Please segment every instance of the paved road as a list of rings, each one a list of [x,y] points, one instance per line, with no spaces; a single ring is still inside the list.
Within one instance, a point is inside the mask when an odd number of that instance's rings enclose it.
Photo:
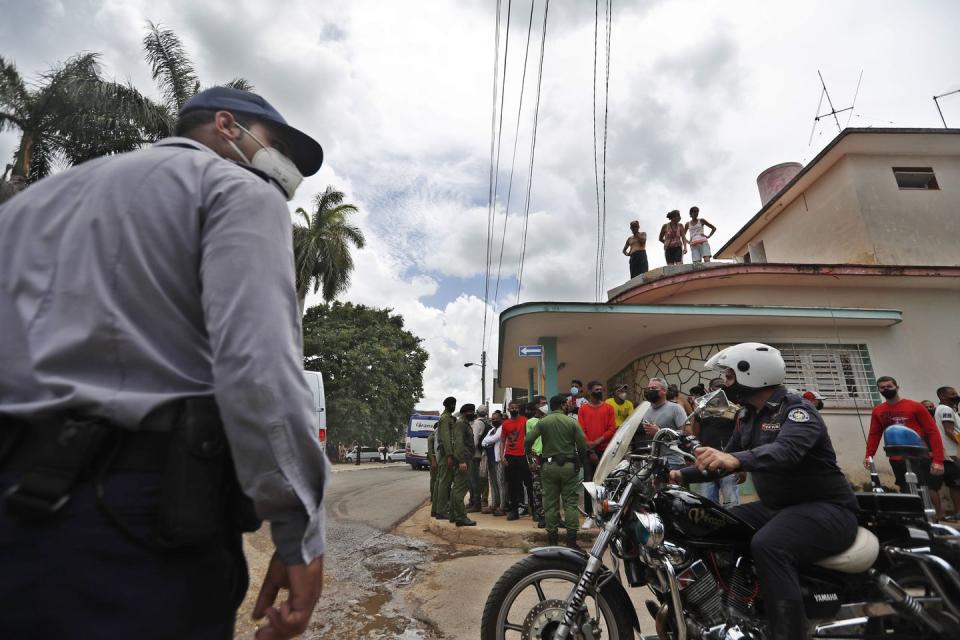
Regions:
[[[387,464],[386,469],[375,463],[364,463],[358,468],[345,468],[336,464],[325,497],[327,516],[327,552],[325,556],[325,586],[322,600],[304,639],[332,637],[331,632],[341,637],[429,639],[433,635],[409,613],[410,609],[402,599],[392,596],[395,589],[409,581],[429,555],[428,544],[419,540],[391,535],[386,533],[423,503],[428,494],[429,474],[398,463]],[[251,639],[254,627],[250,620],[250,612],[272,549],[268,528],[247,536],[245,548],[251,572],[251,588],[238,616],[237,638]]]

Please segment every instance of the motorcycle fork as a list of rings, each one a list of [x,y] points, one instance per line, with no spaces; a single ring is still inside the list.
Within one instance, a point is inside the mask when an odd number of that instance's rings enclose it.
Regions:
[[[574,627],[577,618],[585,606],[585,601],[591,590],[597,591],[595,598],[599,596],[599,590],[597,581],[603,568],[602,558],[613,536],[618,529],[620,521],[634,487],[633,482],[625,489],[620,501],[622,507],[616,510],[599,534],[588,556],[587,563],[576,585],[567,599],[562,622],[557,628],[555,635],[556,640],[566,640]]]

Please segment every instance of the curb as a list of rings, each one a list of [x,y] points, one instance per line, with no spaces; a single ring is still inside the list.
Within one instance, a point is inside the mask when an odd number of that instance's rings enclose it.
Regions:
[[[530,521],[531,529],[516,531],[482,526],[487,518],[493,517],[480,514],[477,526],[467,527],[459,527],[447,520],[440,520],[432,518],[429,513],[430,506],[428,502],[409,519],[420,517],[427,521],[425,528],[428,532],[451,543],[494,548],[518,548],[522,549],[547,545],[547,535],[545,530],[536,528]],[[595,531],[578,531],[578,541],[591,544],[595,538]],[[468,514],[473,517],[479,514]]]

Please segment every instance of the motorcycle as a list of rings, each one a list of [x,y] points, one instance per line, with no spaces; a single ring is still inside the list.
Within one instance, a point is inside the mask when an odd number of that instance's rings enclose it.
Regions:
[[[645,447],[630,448],[649,403],[642,403],[612,439],[596,469],[593,481],[582,483],[592,497],[599,533],[589,553],[562,547],[538,547],[502,575],[487,598],[481,621],[481,640],[499,640],[518,637],[527,640],[623,640],[640,636],[665,640],[764,640],[769,637],[764,617],[764,601],[750,555],[751,526],[711,500],[669,482],[668,458],[693,460],[692,451],[700,444],[690,435],[662,428]],[[960,639],[960,531],[933,522],[920,493],[884,493],[874,470],[874,491],[856,494],[860,508],[857,538],[848,550],[799,569],[810,638],[889,638]],[[655,623],[655,635],[644,636],[627,588],[645,587],[653,596],[644,603]],[[907,442],[887,443],[887,454],[919,459],[925,449],[901,432]],[[694,412],[727,404],[721,389],[700,399]]]

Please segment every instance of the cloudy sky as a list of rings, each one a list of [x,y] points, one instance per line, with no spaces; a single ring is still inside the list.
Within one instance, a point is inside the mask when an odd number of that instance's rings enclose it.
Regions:
[[[518,104],[531,1],[512,0],[499,171],[494,259],[485,345],[483,332],[496,0],[288,0],[281,2],[207,0],[0,0],[0,52],[30,78],[78,51],[99,51],[107,75],[132,82],[146,94],[158,95],[142,57],[141,42],[148,18],[178,31],[192,56],[199,76],[208,85],[244,76],[293,123],[321,140],[327,156],[323,170],[303,184],[292,207],[307,206],[311,195],[333,184],[361,209],[357,219],[369,242],[357,256],[352,286],[340,299],[396,309],[429,350],[423,408],[436,408],[444,395],[477,401],[480,369],[461,365],[478,360],[484,345],[496,367],[496,313],[520,300],[594,300],[597,221],[593,150],[594,3],[584,0],[554,0],[550,3],[522,286],[518,294],[518,270],[544,0],[535,0],[530,58],[517,139]],[[606,250],[603,291],[625,282],[629,269],[620,251],[633,218],[654,238],[667,210],[700,205],[702,215],[719,227],[715,250],[760,207],[754,177],[767,166],[786,161],[808,161],[837,133],[833,122],[822,122],[808,145],[821,89],[816,71],[821,69],[837,109],[851,105],[861,69],[864,75],[849,126],[942,126],[930,96],[960,88],[959,3],[951,1],[741,2],[613,0],[606,170]],[[959,94],[941,102],[948,122],[960,127]],[[0,157],[11,158],[16,137],[0,133]],[[517,148],[509,215],[507,197],[515,139]],[[504,220],[506,235],[499,285],[496,276]],[[652,268],[664,264],[657,245],[650,252]],[[603,99],[603,54],[600,50],[598,98]],[[501,28],[501,65],[507,31],[505,14]]]

